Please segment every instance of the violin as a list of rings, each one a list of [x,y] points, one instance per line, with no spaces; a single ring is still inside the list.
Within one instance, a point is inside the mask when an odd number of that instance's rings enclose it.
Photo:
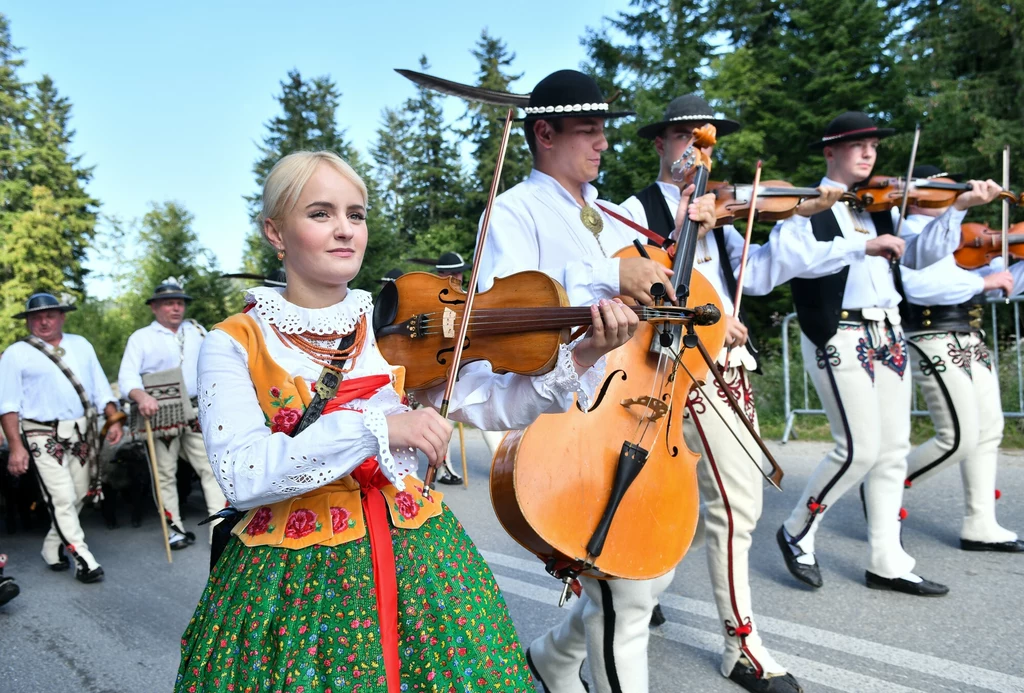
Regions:
[[[494,372],[539,375],[550,371],[556,364],[560,345],[569,341],[571,328],[590,325],[592,320],[590,307],[570,307],[566,293],[558,282],[542,272],[526,271],[495,280],[491,289],[477,293],[463,349],[462,364],[482,360],[489,361]],[[412,391],[426,389],[444,382],[448,372],[467,295],[455,277],[442,277],[424,272],[409,272],[383,288],[374,305],[373,326],[378,346],[386,361],[405,366],[405,389]],[[654,307],[632,306],[641,321],[653,324],[679,324],[715,322],[720,318],[719,308],[709,304],[690,308],[667,305]]]
[[[803,187],[796,187],[785,181],[774,180],[761,182],[758,188],[758,195],[755,206],[757,220],[773,222],[784,220],[793,215],[798,205],[805,200],[820,197],[820,192],[817,188]],[[749,215],[752,185],[714,181],[708,183],[707,190],[716,196],[716,225],[720,226],[733,223],[737,218],[745,218]]]
[[[964,269],[976,269],[987,265],[994,259],[1002,255],[1002,232],[979,223],[963,223],[961,227],[961,241],[954,255],[957,265]],[[1020,259],[1024,258],[1024,222],[1020,222],[1009,227],[1007,238],[1007,248],[1009,257]]]
[[[873,176],[869,179],[854,186],[851,190],[852,197],[851,201],[859,210],[871,213],[884,212],[901,204],[906,187],[904,178],[881,176]],[[958,196],[972,189],[970,183],[960,183],[948,178],[911,179],[908,195],[909,204],[924,208],[940,208],[952,205]],[[1018,198],[1012,192],[1005,190],[1000,192],[998,199],[1008,199],[1013,204],[1018,204]]]

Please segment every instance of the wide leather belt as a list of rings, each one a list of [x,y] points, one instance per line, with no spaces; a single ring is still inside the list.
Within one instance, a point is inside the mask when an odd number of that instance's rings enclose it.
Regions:
[[[983,322],[984,304],[977,297],[961,304],[945,306],[923,306],[910,304],[909,317],[906,328],[908,332],[960,332],[967,333],[981,330]]]

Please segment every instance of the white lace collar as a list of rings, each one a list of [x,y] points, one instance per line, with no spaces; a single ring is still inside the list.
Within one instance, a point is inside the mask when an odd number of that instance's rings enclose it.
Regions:
[[[341,302],[325,308],[309,309],[298,306],[285,300],[282,296],[284,289],[272,287],[255,287],[245,291],[245,304],[254,304],[252,311],[259,315],[261,320],[275,326],[283,333],[293,334],[308,332],[319,335],[334,333],[348,334],[354,330],[360,317],[372,311],[373,304],[371,295],[364,290],[349,289],[345,298]]]

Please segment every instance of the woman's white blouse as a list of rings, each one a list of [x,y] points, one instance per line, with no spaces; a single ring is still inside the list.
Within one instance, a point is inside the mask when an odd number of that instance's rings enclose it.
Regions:
[[[212,330],[204,341],[199,360],[199,415],[210,463],[226,498],[237,508],[245,509],[299,495],[348,475],[367,458],[376,456],[382,471],[399,489],[404,489],[404,478],[415,472],[419,460],[413,451],[390,447],[386,416],[409,410],[392,386],[387,386],[368,399],[353,400],[343,409],[323,416],[294,438],[282,432],[273,433],[260,406],[249,371],[247,349],[221,330]],[[574,404],[574,393],[586,409],[603,376],[604,359],[579,377],[567,347],[562,348],[556,368],[542,376],[496,375],[483,363],[470,364],[461,371],[451,399],[450,418],[490,431],[526,427],[542,414],[564,412]],[[279,289],[260,287],[246,292],[246,303],[255,304],[249,314],[262,332],[271,358],[293,377],[300,376],[311,385],[319,378],[322,367],[284,341],[274,332],[326,334],[351,332],[364,314],[369,321],[373,303],[368,292],[351,289],[341,303],[322,309],[305,309],[285,301]],[[392,373],[392,367],[385,361],[369,328],[367,342],[345,377],[349,379]],[[443,395],[443,385],[427,392],[423,400],[438,403]]]

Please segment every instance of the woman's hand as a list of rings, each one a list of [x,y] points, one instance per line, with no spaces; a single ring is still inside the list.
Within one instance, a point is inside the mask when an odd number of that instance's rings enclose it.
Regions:
[[[453,429],[452,425],[435,410],[427,408],[422,408],[417,410],[393,415],[386,417],[389,433],[389,444],[395,448],[411,448],[421,451],[426,455],[431,466],[438,467],[444,462]]]
[[[573,357],[579,368],[585,371],[594,365],[603,355],[627,342],[635,332],[639,323],[638,315],[618,299],[611,300],[603,299],[596,305],[591,305],[592,325],[584,337],[573,350]]]

